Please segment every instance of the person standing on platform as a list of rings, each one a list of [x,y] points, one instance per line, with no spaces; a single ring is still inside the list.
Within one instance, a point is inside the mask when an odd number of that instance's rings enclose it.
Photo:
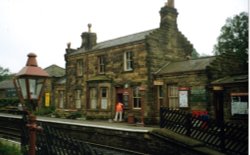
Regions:
[[[122,121],[123,109],[123,105],[119,100],[116,104],[116,107],[115,108],[116,112],[115,116],[114,121],[117,121],[119,116],[119,120],[121,122]]]

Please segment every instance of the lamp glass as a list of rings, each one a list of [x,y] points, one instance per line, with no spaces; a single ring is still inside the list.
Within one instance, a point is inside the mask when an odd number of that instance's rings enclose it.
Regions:
[[[34,78],[30,78],[28,79],[28,83],[29,89],[30,99],[35,100],[37,100],[39,98],[41,91],[44,79],[42,77],[41,79],[39,78],[40,79]]]
[[[18,80],[18,84],[17,82],[19,88],[21,91],[22,97],[25,99],[27,99],[27,95],[26,82],[25,78],[19,78]]]

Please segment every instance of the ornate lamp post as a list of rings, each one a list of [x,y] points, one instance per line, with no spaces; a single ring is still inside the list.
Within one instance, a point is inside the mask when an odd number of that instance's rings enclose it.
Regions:
[[[37,106],[40,101],[45,83],[48,76],[49,76],[48,73],[41,68],[37,66],[36,56],[34,53],[30,53],[29,55],[28,53],[28,59],[25,67],[22,68],[16,75],[14,79],[14,84],[18,93],[20,101],[21,101],[23,109],[27,116],[28,113],[29,124],[28,122],[27,126],[29,130],[29,155],[35,155],[36,151],[35,149],[36,145],[35,146],[36,138],[36,131],[40,129],[39,128],[36,123],[36,117],[31,113],[35,111]]]

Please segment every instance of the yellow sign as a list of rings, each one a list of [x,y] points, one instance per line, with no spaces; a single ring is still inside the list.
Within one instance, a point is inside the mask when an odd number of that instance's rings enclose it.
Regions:
[[[217,91],[222,90],[223,90],[223,87],[221,86],[213,86],[213,90]]]
[[[50,103],[50,93],[45,93],[45,107],[49,107]]]
[[[164,82],[160,80],[154,80],[154,85],[164,85]]]

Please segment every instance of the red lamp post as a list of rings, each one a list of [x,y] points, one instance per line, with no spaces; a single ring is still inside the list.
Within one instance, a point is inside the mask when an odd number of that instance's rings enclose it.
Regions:
[[[37,66],[36,56],[34,53],[30,53],[29,55],[28,53],[28,59],[25,67],[22,68],[16,75],[14,79],[14,84],[16,88],[19,98],[22,104],[23,109],[26,114],[28,114],[29,122],[27,126],[29,130],[29,155],[35,155],[36,151],[35,149],[36,145],[36,131],[42,129],[36,125],[36,116],[33,115],[32,112],[35,111],[37,106],[40,101],[45,83],[48,76],[49,76],[48,73],[41,68]]]

